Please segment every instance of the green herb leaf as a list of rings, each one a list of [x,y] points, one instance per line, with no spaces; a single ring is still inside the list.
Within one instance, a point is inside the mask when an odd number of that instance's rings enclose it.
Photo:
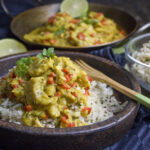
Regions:
[[[52,59],[55,55],[55,53],[51,53],[50,56]]]
[[[48,57],[52,57],[52,59],[55,55],[54,50],[54,48],[49,48],[47,51],[47,55]]]
[[[114,104],[112,105],[110,106],[112,107],[116,107],[116,105]]]
[[[88,24],[95,24],[99,22],[98,20],[94,19],[87,19],[82,21],[85,23]]]
[[[45,47],[42,52],[43,53],[39,53],[37,56],[37,58],[42,59],[45,57],[49,57],[48,58],[50,57],[53,58],[55,56],[54,49],[55,48],[48,48],[48,51]]]
[[[103,105],[103,101],[104,102],[102,97],[101,96],[100,101]]]
[[[47,56],[47,52],[46,48],[44,48],[42,54],[44,55],[42,56]]]
[[[40,59],[44,58],[43,57],[43,56],[40,52],[36,57]]]
[[[90,20],[91,22],[91,24],[95,24],[99,22],[98,20],[94,19]]]
[[[82,102],[81,104],[79,101],[78,106],[82,106]]]
[[[63,26],[59,28],[55,31],[55,35],[58,36],[63,33],[66,32],[66,28],[65,30],[64,26]]]
[[[54,53],[54,48],[48,48],[48,53],[51,54],[49,53]]]
[[[24,77],[27,71],[28,67],[32,61],[31,57],[27,56],[29,57],[26,57],[22,58],[15,63],[17,64],[15,72],[18,76],[23,77]]]

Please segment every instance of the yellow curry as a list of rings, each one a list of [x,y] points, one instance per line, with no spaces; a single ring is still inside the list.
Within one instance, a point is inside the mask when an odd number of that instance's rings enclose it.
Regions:
[[[105,17],[103,13],[99,12],[94,12],[90,11],[86,17],[76,18],[71,17],[70,15],[64,12],[59,12],[49,18],[47,23],[35,29],[29,33],[25,35],[24,34],[24,39],[28,40],[28,41],[40,44],[55,46],[68,47],[79,47],[90,46],[108,43],[114,41],[119,40],[125,37],[126,34],[124,30],[119,28],[113,20]]]
[[[17,63],[16,67],[11,70],[7,76],[3,77],[0,83],[0,94],[2,98],[8,98],[13,101],[23,104],[23,111],[22,122],[28,126],[43,127],[42,121],[51,118],[56,120],[56,127],[73,127],[87,125],[78,118],[81,116],[86,117],[91,113],[91,109],[87,104],[87,97],[90,93],[89,94],[90,83],[92,80],[87,74],[72,62],[69,58],[65,57],[58,57],[54,55],[52,47],[48,51],[44,49],[42,53],[38,54],[37,56],[21,58]],[[78,111],[74,112],[69,108],[73,106],[72,105],[76,106],[80,106]],[[83,90],[85,92],[80,92]]]

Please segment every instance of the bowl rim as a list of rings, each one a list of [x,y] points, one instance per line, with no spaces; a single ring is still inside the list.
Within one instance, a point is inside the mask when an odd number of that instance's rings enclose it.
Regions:
[[[100,44],[89,46],[82,46],[80,47],[72,46],[67,47],[63,46],[65,47],[58,46],[54,46],[58,51],[60,49],[68,51],[73,50],[87,51],[87,50],[99,48],[112,45],[116,45],[125,41],[134,34],[137,30],[139,26],[137,20],[132,13],[133,12],[129,12],[124,9],[117,6],[108,5],[96,2],[89,2],[89,6],[92,5],[97,5],[101,6],[106,7],[109,9],[115,9],[123,13],[132,18],[132,21],[133,19],[135,23],[135,27],[131,30],[133,31],[130,32],[124,37],[120,39],[110,42],[102,44]],[[54,3],[56,2],[52,3],[46,4],[43,5],[32,8],[31,8],[20,13],[13,18],[10,24],[10,28],[13,34],[17,37],[22,41],[32,46],[43,46],[48,47],[52,45],[37,44],[39,43],[37,43],[31,42],[25,39],[23,38],[25,37],[20,37],[17,32],[13,30],[13,25],[16,21],[18,18],[27,13],[34,10],[44,7],[49,7],[51,5],[59,5],[62,3]]]
[[[24,125],[20,125],[13,123],[8,122],[6,121],[0,120],[0,128],[6,129],[10,131],[18,132],[24,134],[34,135],[39,136],[37,135],[44,136],[74,136],[78,135],[94,133],[98,131],[103,131],[107,129],[111,128],[117,125],[124,120],[130,116],[133,112],[139,108],[140,104],[136,102],[132,101],[129,101],[127,105],[123,111],[112,117],[108,119],[101,122],[94,123],[90,125],[77,127],[69,128],[45,128],[33,127],[29,127]],[[129,80],[131,84],[134,83],[132,86],[133,89],[139,92],[141,92],[141,89],[138,83],[131,73],[127,72],[127,71],[117,64],[111,61],[101,57],[92,55],[90,54],[78,52],[59,51],[55,51],[56,53],[65,56],[65,52],[67,54],[75,54],[80,55],[84,57],[86,54],[86,56],[94,59],[97,61],[104,61],[110,63],[115,67],[122,70],[125,74]],[[40,50],[35,50],[33,51],[32,51],[21,53],[3,57],[4,58],[0,58],[0,62],[7,60],[14,59],[12,58],[31,56],[35,55],[40,52],[42,51]],[[132,79],[132,80],[129,79],[129,75]],[[127,110],[128,107],[130,111]]]
[[[129,41],[126,45],[125,48],[125,55],[128,61],[134,63],[136,63],[145,67],[150,68],[150,65],[148,65],[144,63],[143,63],[132,56],[130,55],[129,50],[129,46],[133,43],[139,41],[141,39],[142,39],[146,37],[150,37],[150,33],[145,33],[147,34],[144,34],[137,36]]]

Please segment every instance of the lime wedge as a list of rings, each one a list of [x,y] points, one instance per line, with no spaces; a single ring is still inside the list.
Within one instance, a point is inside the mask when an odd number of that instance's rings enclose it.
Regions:
[[[71,15],[71,16],[75,18],[76,17],[85,16],[87,14],[88,10],[88,4],[87,0],[64,0],[61,4],[60,10],[62,11],[60,12],[66,12]]]
[[[0,40],[0,57],[1,57],[14,54],[19,53],[26,52],[27,50],[27,49],[23,44],[18,41],[14,39],[4,39]]]

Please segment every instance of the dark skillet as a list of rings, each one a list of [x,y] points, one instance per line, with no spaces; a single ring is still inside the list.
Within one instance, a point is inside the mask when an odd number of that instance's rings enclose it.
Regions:
[[[21,13],[15,17],[13,19],[11,23],[11,30],[16,37],[25,42],[25,43],[34,47],[40,48],[47,47],[47,46],[41,44],[37,44],[32,42],[29,42],[22,37],[27,33],[28,33],[37,27],[38,27],[47,22],[48,18],[54,14],[59,11],[60,5],[59,3],[54,3],[56,4],[52,4],[44,5],[39,7],[33,8]],[[138,26],[136,21],[135,18],[126,12],[122,10],[111,6],[99,4],[100,3],[90,3],[89,6],[91,7],[88,9],[94,11],[99,12],[103,12],[105,16],[110,18],[114,20],[117,24],[119,26],[124,29],[127,33],[127,36],[123,39],[122,39],[112,42],[105,44],[98,45],[85,47],[66,47],[56,46],[55,49],[64,50],[69,50],[73,51],[74,50],[78,51],[85,50],[83,51],[98,49],[105,46],[113,46],[121,43],[126,41],[130,36],[137,32],[137,30]],[[1,0],[1,4],[7,14],[9,13],[3,2],[3,0]],[[145,25],[142,29],[142,30],[148,27]],[[150,24],[147,25],[150,26]]]
[[[124,109],[123,111],[117,114],[113,117],[105,121],[96,123],[91,125],[80,127],[58,129],[60,128],[51,129],[45,128],[29,127],[12,123],[10,123],[0,120],[0,147],[6,150],[14,149],[15,150],[58,150],[99,150],[114,143],[124,136],[132,126],[138,110],[139,104],[133,101],[119,92],[115,91],[115,95],[117,99],[122,102],[128,101],[128,105]],[[83,53],[71,52],[55,52],[59,56],[66,56],[72,59],[78,58],[83,60],[94,67],[103,72],[115,80],[132,89],[136,91],[140,92],[140,87],[136,80],[132,76],[131,74],[124,70],[118,65],[114,63],[103,58]],[[29,52],[15,55],[3,58],[0,59],[0,76],[7,74],[8,70],[14,66],[16,61],[21,57],[30,56],[35,55],[42,51],[31,51]]]

